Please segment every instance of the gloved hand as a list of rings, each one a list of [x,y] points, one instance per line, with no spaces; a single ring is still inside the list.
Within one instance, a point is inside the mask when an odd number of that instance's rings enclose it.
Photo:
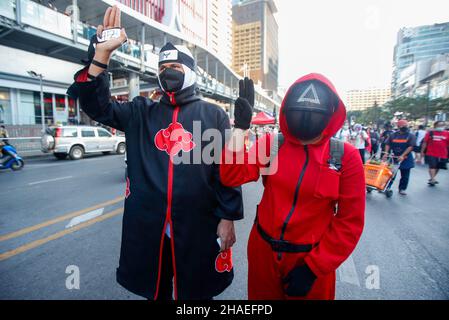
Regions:
[[[244,79],[239,81],[239,98],[236,100],[235,105],[234,115],[235,121],[235,128],[246,130],[250,129],[255,98],[254,84],[252,80],[246,77]]]
[[[311,289],[317,277],[315,275],[306,264],[293,268],[290,272],[283,280],[285,287],[284,291],[288,296],[293,297],[303,297],[307,295]]]

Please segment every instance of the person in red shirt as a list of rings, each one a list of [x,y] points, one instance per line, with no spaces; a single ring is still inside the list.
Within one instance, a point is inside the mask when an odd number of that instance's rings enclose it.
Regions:
[[[435,179],[440,169],[447,170],[447,162],[449,150],[449,132],[445,130],[445,124],[441,121],[437,121],[434,125],[434,129],[427,133],[424,139],[422,150],[422,158],[425,154],[425,160],[429,167],[429,172],[430,178],[428,184],[431,186],[435,186],[439,182]]]
[[[344,153],[336,166],[331,155],[335,140],[331,144],[331,138],[342,126],[346,118],[346,110],[334,87],[328,79],[318,74],[310,74],[297,80],[289,89],[283,101],[280,113],[280,127],[284,140],[283,144],[275,134],[267,134],[259,138],[253,147],[247,152],[244,147],[244,138],[250,125],[254,100],[254,87],[249,79],[240,82],[240,96],[234,104],[235,127],[230,140],[223,152],[224,158],[220,166],[220,175],[222,183],[227,186],[237,186],[257,180],[263,175],[264,192],[256,214],[256,219],[250,234],[248,245],[248,299],[253,300],[308,299],[330,300],[335,298],[336,269],[349,257],[359,240],[364,226],[365,198],[365,188],[364,171],[359,151],[347,142],[339,144]],[[278,146],[278,153],[274,156],[272,146]],[[267,165],[266,157],[272,160],[272,165]]]

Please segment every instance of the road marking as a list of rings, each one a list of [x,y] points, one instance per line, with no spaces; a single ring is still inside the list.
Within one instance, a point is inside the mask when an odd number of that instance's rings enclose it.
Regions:
[[[94,206],[73,212],[42,223],[29,227],[7,234],[0,236],[0,242],[14,238],[34,231],[55,224],[72,218],[91,211],[117,203],[124,200],[123,196],[104,202]]]
[[[73,178],[73,176],[65,176],[67,177],[63,177],[51,179],[45,180],[29,183],[27,184],[31,186],[32,185],[40,184],[45,183],[57,181],[62,180]]]
[[[65,228],[69,228],[74,227],[74,226],[87,221],[95,218],[102,215],[104,211],[104,208],[100,208],[100,209],[95,210],[79,216],[72,218],[70,222],[67,224]]]
[[[96,223],[100,222],[118,215],[123,213],[123,208],[120,208],[106,214],[73,227],[73,228],[63,230],[47,237],[34,241],[4,253],[0,254],[0,261],[2,261],[24,252],[28,251],[49,242],[60,238],[66,235],[87,227]]]
[[[339,269],[340,281],[358,286],[360,288],[360,284],[354,261],[351,255],[340,267]]]

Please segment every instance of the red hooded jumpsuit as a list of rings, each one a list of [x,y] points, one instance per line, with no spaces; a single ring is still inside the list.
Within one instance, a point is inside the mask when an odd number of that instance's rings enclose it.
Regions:
[[[316,144],[305,146],[289,134],[283,110],[286,98],[282,105],[280,115],[280,124],[285,140],[277,155],[278,169],[275,174],[264,176],[264,193],[258,208],[258,221],[263,230],[272,238],[286,240],[295,244],[319,244],[308,253],[278,253],[262,238],[254,224],[251,232],[248,245],[248,298],[252,300],[257,299],[292,299],[284,293],[283,280],[294,267],[305,263],[317,277],[312,288],[304,299],[335,299],[336,270],[351,254],[360,238],[364,226],[365,192],[364,170],[358,150],[349,144],[345,144],[341,172],[330,169],[328,164],[330,139],[342,126],[346,117],[346,111],[343,102],[339,99],[339,105],[323,134],[323,139]],[[248,164],[248,153],[243,150],[245,161],[241,164],[227,164],[224,160],[220,168],[221,181],[225,185],[234,187],[259,179],[262,166],[258,160],[256,164]],[[325,84],[338,96],[334,86],[323,75],[311,74],[297,80],[295,84],[309,80],[318,80]],[[263,144],[270,146],[273,135],[260,138],[255,146],[249,152],[255,152]],[[241,155],[225,150],[224,154],[235,158]]]

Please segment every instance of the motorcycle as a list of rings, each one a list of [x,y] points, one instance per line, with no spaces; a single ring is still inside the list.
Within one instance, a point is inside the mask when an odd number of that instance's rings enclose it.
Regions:
[[[11,169],[15,171],[21,170],[24,166],[24,162],[22,158],[17,154],[17,152],[13,146],[9,145],[4,145],[1,152],[2,156],[0,159],[0,170],[7,169]]]

